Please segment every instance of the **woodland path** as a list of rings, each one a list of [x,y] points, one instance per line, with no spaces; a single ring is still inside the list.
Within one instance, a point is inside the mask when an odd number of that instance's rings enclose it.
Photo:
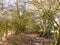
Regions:
[[[39,35],[37,34],[33,34],[29,33],[31,34],[26,34],[26,38],[27,37],[23,43],[25,43],[27,45],[49,45],[54,41],[52,39],[48,38],[39,37]],[[1,45],[8,45],[8,43],[6,42],[4,42],[0,44]]]

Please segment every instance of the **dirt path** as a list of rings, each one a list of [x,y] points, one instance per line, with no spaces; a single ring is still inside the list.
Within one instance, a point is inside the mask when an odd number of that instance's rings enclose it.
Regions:
[[[52,39],[48,39],[40,37],[39,36],[38,34],[26,34],[26,37],[25,41],[22,42],[25,43],[27,45],[49,45],[53,42]],[[8,45],[8,43],[6,42],[2,43],[4,44],[0,44],[1,45]],[[11,41],[12,37],[11,39],[10,37],[8,41]],[[23,43],[23,45],[24,45],[24,44]]]
[[[52,40],[51,39],[47,39],[40,37],[38,36],[40,35],[34,34],[28,34],[26,35],[28,39],[27,40],[30,45],[48,45],[52,43]]]

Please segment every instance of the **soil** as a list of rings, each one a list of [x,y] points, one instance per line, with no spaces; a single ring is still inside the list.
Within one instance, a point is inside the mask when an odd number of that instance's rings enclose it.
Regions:
[[[38,37],[40,36],[37,34],[25,34],[26,36],[25,40],[21,43],[23,44],[16,44],[19,45],[50,45],[53,41],[53,39],[49,38]],[[13,35],[11,36],[11,35],[7,38],[10,40],[4,41],[1,43],[0,44],[1,45],[9,45],[9,41],[13,38],[12,37],[15,37],[15,35]]]

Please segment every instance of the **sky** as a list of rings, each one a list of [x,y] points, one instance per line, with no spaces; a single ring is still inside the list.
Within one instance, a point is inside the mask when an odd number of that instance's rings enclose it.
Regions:
[[[4,3],[4,7],[8,7],[8,5],[9,1],[10,1],[10,4],[15,4],[13,3],[17,1],[15,0],[5,0],[2,2]],[[29,4],[26,4],[26,9],[28,9],[27,6],[28,8]],[[22,6],[23,5],[25,4],[20,2]],[[23,1],[27,1],[25,0],[20,0]]]
[[[15,3],[14,2],[14,0],[8,0],[3,0],[4,6],[7,7],[8,7],[8,5],[9,1],[10,1],[11,4]]]
[[[9,1],[9,0],[5,0],[2,2],[8,3]],[[13,4],[14,0],[10,0],[10,2],[12,2]]]

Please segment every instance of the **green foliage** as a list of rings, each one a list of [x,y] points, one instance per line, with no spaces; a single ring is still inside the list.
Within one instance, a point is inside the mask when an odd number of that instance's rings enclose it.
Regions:
[[[32,2],[33,5],[38,9],[39,12],[42,12],[40,13],[42,21],[41,24],[40,24],[42,28],[41,29],[43,30],[43,33],[41,33],[44,38],[47,35],[50,33],[50,31],[55,31],[55,28],[54,27],[55,25],[54,24],[56,24],[57,25],[57,29],[59,34],[58,35],[55,34],[55,32],[54,32],[54,35],[53,36],[54,36],[54,40],[57,41],[58,45],[59,45],[60,36],[56,39],[57,36],[60,35],[60,25],[55,21],[55,15],[57,12],[60,12],[59,10],[59,7],[60,7],[59,5],[60,5],[60,4],[58,4],[59,2],[58,1],[55,1],[56,3],[55,3],[55,6],[53,2],[49,0],[46,1],[47,3],[43,3],[43,1],[40,0],[40,2],[35,0],[34,0]],[[43,14],[41,15],[41,13]],[[58,41],[57,39],[59,39]],[[42,10],[42,11],[39,11]],[[47,26],[47,25],[49,25]],[[56,5],[57,4],[57,5]],[[46,6],[46,7],[45,6]],[[57,10],[58,9],[58,10]],[[35,11],[34,12],[35,12]],[[55,36],[56,36],[56,37]],[[56,45],[57,45],[57,44]]]
[[[2,13],[2,17],[0,17],[0,36],[1,38],[0,39],[2,39],[2,37],[4,35],[4,32],[6,35],[7,37],[8,31],[12,31],[12,29],[15,35],[19,35],[19,34],[28,30],[31,29],[33,33],[37,33],[40,34],[40,36],[42,36],[42,37],[48,37],[50,35],[51,31],[55,31],[56,29],[54,24],[58,25],[56,26],[59,33],[56,35],[56,33],[54,32],[54,35],[53,36],[54,36],[54,40],[56,40],[57,41],[57,44],[56,45],[59,45],[59,42],[60,42],[60,24],[57,23],[55,20],[55,17],[57,12],[60,12],[60,6],[59,6],[60,5],[59,2],[56,1],[56,2],[53,2],[54,1],[46,0],[46,2],[44,4],[43,1],[40,0],[40,2],[35,0],[32,0],[32,2],[31,2],[34,7],[36,7],[37,10],[34,9],[34,10],[31,10],[31,12],[29,12],[29,10],[28,11],[25,9],[24,5],[22,9],[21,12],[23,12],[23,14],[21,15],[21,14],[19,14],[20,13],[20,9],[19,9],[18,1],[16,0],[17,1],[17,4],[16,4],[16,10],[13,11],[9,11],[8,10]],[[12,45],[19,45],[17,43],[20,43],[19,40],[20,37],[13,37],[11,41],[13,43]],[[8,16],[11,16],[12,18],[9,19]],[[36,22],[36,19],[39,19],[40,21],[38,21]],[[41,22],[39,24],[36,23]],[[16,40],[17,40],[17,43],[16,43]],[[39,15],[38,17],[37,15]],[[17,39],[15,40],[15,39]],[[47,3],[46,3],[47,2]],[[27,27],[28,26],[28,27]],[[42,30],[42,31],[41,31]],[[40,31],[40,32],[39,32]]]

